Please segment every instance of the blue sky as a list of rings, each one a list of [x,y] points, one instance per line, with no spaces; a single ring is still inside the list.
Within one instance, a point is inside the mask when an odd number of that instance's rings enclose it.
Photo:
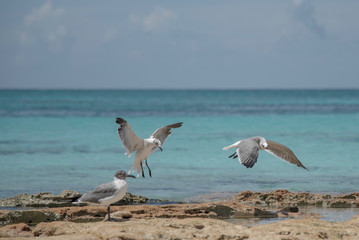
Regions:
[[[44,89],[225,89],[310,88],[359,88],[359,1],[307,0],[194,1],[139,1],[41,0],[24,1],[16,0],[1,0],[0,5],[0,88]]]

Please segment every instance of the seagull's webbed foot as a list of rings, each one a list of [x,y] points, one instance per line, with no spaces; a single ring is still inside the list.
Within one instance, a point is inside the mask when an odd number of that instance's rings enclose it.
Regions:
[[[116,218],[111,218],[110,215],[110,204],[107,208],[108,215],[107,219],[104,219],[104,221],[118,222],[120,220]]]
[[[233,158],[234,159],[238,156],[236,152],[234,153],[227,158]]]
[[[111,218],[110,215],[110,204],[107,208],[108,216],[108,218],[104,220],[107,221],[113,221],[115,220]]]
[[[147,161],[147,160],[146,158],[146,162],[145,162],[149,172],[149,176],[152,177],[150,168],[149,167]]]

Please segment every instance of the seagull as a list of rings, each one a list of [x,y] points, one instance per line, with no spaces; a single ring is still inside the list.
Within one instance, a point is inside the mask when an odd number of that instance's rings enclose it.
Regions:
[[[108,183],[102,184],[98,186],[92,191],[86,193],[77,200],[74,204],[85,203],[92,203],[100,205],[107,205],[108,217],[108,221],[113,221],[110,217],[110,205],[119,201],[124,197],[127,191],[127,182],[124,180],[128,177],[136,178],[135,176],[127,174],[124,170],[120,170],[115,173],[113,181]]]
[[[176,123],[159,128],[147,139],[143,139],[137,136],[132,129],[129,123],[125,119],[121,118],[116,118],[116,123],[120,124],[120,127],[118,127],[118,134],[121,140],[126,151],[126,154],[130,157],[132,153],[136,151],[133,164],[129,172],[129,174],[133,171],[137,170],[137,178],[142,171],[142,177],[145,177],[142,165],[144,161],[149,171],[149,176],[152,177],[150,168],[149,167],[147,161],[148,156],[154,152],[159,149],[162,151],[161,147],[172,132],[171,131],[172,128],[178,128],[182,126],[183,122]]]
[[[259,135],[255,137],[251,137],[234,143],[233,144],[223,148],[223,150],[227,150],[233,148],[237,148],[235,153],[228,157],[234,159],[238,157],[239,162],[248,168],[252,168],[257,161],[258,155],[259,154],[258,150],[263,150],[283,160],[296,165],[305,169],[309,171],[298,159],[292,151],[287,147],[279,143],[273,141],[267,140]]]

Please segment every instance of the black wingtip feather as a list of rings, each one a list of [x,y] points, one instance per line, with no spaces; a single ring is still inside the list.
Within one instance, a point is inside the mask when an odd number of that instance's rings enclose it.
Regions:
[[[116,118],[116,123],[119,124],[127,123],[127,121],[125,119],[121,118]]]
[[[174,124],[168,125],[168,127],[173,128],[178,128],[182,126],[183,122],[178,122],[180,123],[176,123]]]

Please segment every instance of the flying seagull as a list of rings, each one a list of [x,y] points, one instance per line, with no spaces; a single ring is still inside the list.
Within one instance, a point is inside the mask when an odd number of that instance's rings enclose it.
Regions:
[[[118,134],[121,140],[126,151],[126,154],[130,157],[132,153],[136,151],[133,164],[129,172],[130,173],[133,171],[137,170],[137,178],[142,171],[142,177],[145,177],[142,165],[144,161],[149,171],[149,175],[151,178],[151,171],[148,165],[147,160],[148,156],[150,155],[158,149],[162,151],[161,147],[172,132],[171,131],[172,128],[178,128],[182,126],[183,122],[176,123],[159,128],[147,139],[143,139],[137,136],[132,129],[129,123],[125,119],[121,118],[116,118],[116,123],[120,124],[120,127],[118,129]]]
[[[233,148],[237,148],[235,153],[228,157],[234,159],[238,156],[239,162],[248,168],[252,168],[257,161],[258,155],[259,154],[258,150],[263,150],[283,160],[296,165],[305,169],[309,171],[298,159],[292,151],[287,147],[279,143],[273,141],[267,140],[262,137],[259,136],[255,137],[251,137],[237,142],[233,144],[223,148],[223,150],[227,150]]]
[[[110,214],[110,205],[119,201],[124,197],[127,191],[127,182],[124,180],[128,177],[136,178],[135,176],[127,174],[125,171],[120,170],[115,173],[113,181],[108,183],[103,184],[98,186],[92,191],[86,193],[77,200],[74,204],[81,203],[92,203],[102,205],[107,205],[108,216],[108,220],[111,221]]]

